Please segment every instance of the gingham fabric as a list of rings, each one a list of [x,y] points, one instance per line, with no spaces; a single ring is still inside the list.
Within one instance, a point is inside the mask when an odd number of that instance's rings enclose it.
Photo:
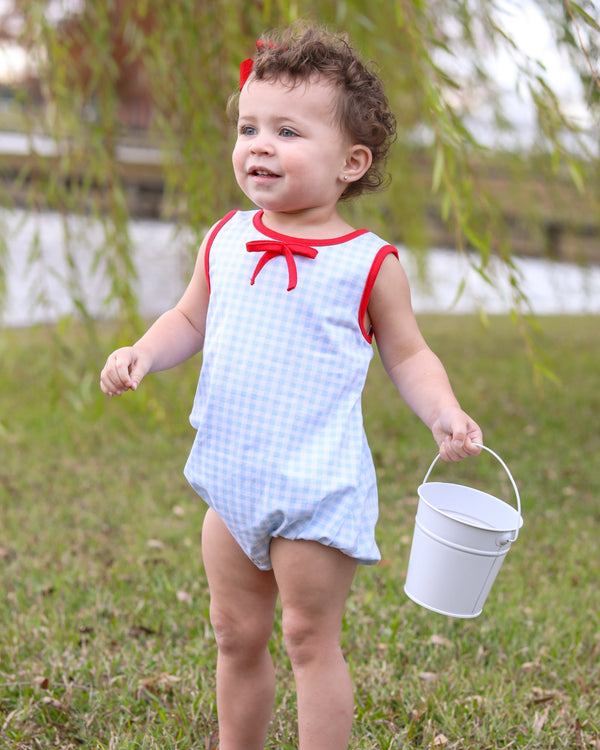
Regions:
[[[197,433],[184,473],[191,485],[220,516],[249,558],[263,571],[271,568],[269,548],[272,537],[312,540],[335,547],[366,565],[381,559],[373,534],[378,513],[375,471],[363,427],[361,396],[372,353],[370,336],[359,323],[381,261],[393,248],[363,229],[340,238],[316,241],[291,238],[271,231],[262,225],[262,211],[230,213],[220,224],[207,249],[206,263],[210,292],[202,368],[190,420]],[[265,249],[246,246],[246,242],[267,241]],[[313,248],[314,257],[289,251]]]

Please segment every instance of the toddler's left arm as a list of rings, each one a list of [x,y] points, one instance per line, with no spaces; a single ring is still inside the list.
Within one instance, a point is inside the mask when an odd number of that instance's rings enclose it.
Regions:
[[[464,412],[454,394],[446,372],[441,362],[426,343],[418,327],[411,304],[409,284],[405,272],[395,256],[389,255],[382,264],[369,301],[368,312],[384,367],[403,399],[431,430],[440,450],[441,457],[446,460],[460,460],[468,455],[480,453],[480,448],[473,443],[482,443],[482,433],[475,421]]]

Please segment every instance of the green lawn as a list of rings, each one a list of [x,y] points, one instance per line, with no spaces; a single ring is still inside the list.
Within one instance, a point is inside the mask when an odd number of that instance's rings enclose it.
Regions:
[[[192,437],[187,418],[200,360],[148,379],[136,394],[105,400],[97,388],[98,373],[111,344],[101,342],[99,355],[75,338],[58,340],[51,329],[0,331],[0,748],[50,748],[157,749],[214,747],[216,726],[213,673],[215,650],[208,621],[208,600],[198,541],[204,509],[181,475]],[[474,317],[424,316],[421,329],[445,363],[463,405],[483,426],[487,444],[505,459],[521,490],[525,522],[520,538],[511,549],[480,617],[473,620],[454,620],[428,612],[406,599],[403,589],[419,485],[436,451],[429,433],[405,408],[375,359],[365,395],[365,421],[379,475],[381,511],[378,537],[383,556],[381,566],[360,569],[347,611],[344,644],[355,680],[357,709],[352,748],[378,748],[600,748],[600,599],[598,592],[600,354],[599,318],[541,318],[542,343],[562,384],[536,386],[519,334],[507,318],[493,318],[487,330]],[[295,748],[295,699],[286,656],[276,628],[272,648],[279,667],[277,706],[268,748]],[[488,455],[456,465],[436,465],[436,479],[479,486],[510,501],[511,487],[501,467]]]

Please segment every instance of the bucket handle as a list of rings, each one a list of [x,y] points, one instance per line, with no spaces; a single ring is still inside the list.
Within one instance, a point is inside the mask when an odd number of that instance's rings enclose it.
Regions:
[[[518,489],[512,475],[504,461],[492,450],[483,444],[473,443],[473,445],[481,448],[494,456],[504,469],[507,474],[510,481],[516,497],[519,519],[521,519],[521,501]],[[440,457],[440,454],[438,453],[431,464],[423,480],[423,484],[427,482],[433,468]],[[511,539],[507,539],[505,543],[517,541],[519,531],[519,527],[517,527],[512,538]]]

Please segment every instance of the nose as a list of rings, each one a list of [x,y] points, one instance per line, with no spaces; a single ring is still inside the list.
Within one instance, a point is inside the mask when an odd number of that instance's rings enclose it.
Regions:
[[[250,140],[249,149],[250,153],[255,154],[269,154],[273,153],[273,146],[272,141],[268,134],[262,132],[257,134]]]

